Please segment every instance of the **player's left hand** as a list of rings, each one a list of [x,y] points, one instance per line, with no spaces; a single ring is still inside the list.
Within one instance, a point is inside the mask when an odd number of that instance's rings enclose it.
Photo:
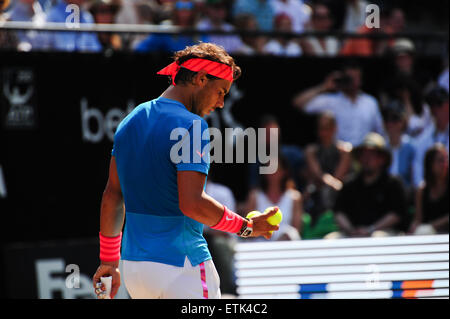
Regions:
[[[112,283],[110,296],[112,300],[117,293],[120,286],[121,281],[119,267],[119,261],[115,262],[102,262],[96,271],[93,277],[93,285],[96,294],[99,299],[102,299],[101,295],[105,292],[106,288],[101,282],[101,277],[105,277],[112,276]]]

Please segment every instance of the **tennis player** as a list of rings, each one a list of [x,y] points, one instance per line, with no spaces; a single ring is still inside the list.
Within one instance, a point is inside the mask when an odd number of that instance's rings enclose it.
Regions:
[[[100,282],[101,277],[112,276],[111,299],[115,296],[120,285],[119,258],[123,259],[123,272],[125,285],[132,298],[162,298],[181,299],[220,298],[220,281],[205,240],[202,234],[204,225],[243,237],[271,237],[270,231],[278,230],[278,226],[269,225],[267,218],[275,214],[277,209],[249,220],[240,216],[206,194],[204,190],[209,167],[209,143],[208,126],[203,116],[224,105],[224,97],[229,91],[232,84],[241,74],[241,70],[223,48],[210,43],[200,43],[175,53],[173,63],[157,73],[169,76],[172,84],[159,97],[136,107],[119,125],[115,134],[107,184],[102,198],[100,222],[100,265],[93,277],[94,288],[99,297],[103,297],[105,288]],[[179,145],[184,146],[181,151],[190,150],[180,159],[179,154],[173,151]],[[126,222],[122,239],[122,230],[126,216]]]

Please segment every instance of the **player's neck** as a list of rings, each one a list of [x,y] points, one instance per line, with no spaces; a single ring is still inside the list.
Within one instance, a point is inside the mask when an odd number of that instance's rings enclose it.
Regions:
[[[179,85],[175,86],[171,85],[161,94],[161,98],[162,97],[174,100],[179,102],[185,106],[187,110],[191,111],[192,109],[192,95],[190,91],[191,90],[186,89],[186,87],[182,87]]]

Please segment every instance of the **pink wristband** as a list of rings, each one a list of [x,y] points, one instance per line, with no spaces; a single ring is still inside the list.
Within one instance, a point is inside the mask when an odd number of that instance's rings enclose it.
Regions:
[[[118,261],[120,258],[120,250],[121,246],[122,232],[117,236],[113,237],[109,237],[103,236],[99,231],[100,243],[100,260],[103,261],[107,262]]]
[[[244,218],[243,218],[237,214],[231,211],[225,206],[224,207],[224,212],[221,220],[214,226],[210,228],[226,232],[234,233],[238,233],[241,229],[244,221]]]

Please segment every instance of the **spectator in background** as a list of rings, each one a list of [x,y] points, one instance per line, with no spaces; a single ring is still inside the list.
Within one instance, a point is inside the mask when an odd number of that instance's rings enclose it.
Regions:
[[[157,24],[160,12],[160,7],[156,0],[122,0],[122,5],[119,11],[115,17],[115,24]],[[144,40],[148,35],[144,34],[126,34],[124,33],[120,35],[122,40],[123,46],[127,48],[134,48],[136,44]]]
[[[276,117],[266,114],[261,117],[259,127],[265,129],[266,137],[265,135],[266,146],[266,150],[270,150],[270,141],[274,139],[273,132],[277,132],[278,140],[278,146],[281,154],[288,162],[290,169],[291,177],[293,180],[297,189],[301,190],[303,189],[304,175],[304,155],[302,151],[298,146],[294,145],[282,144],[282,134],[279,122]],[[261,187],[261,178],[262,176],[259,172],[259,168],[261,164],[258,160],[257,163],[249,163],[249,188],[252,189]]]
[[[421,134],[425,128],[431,125],[432,119],[429,107],[423,101],[423,92],[427,87],[430,82],[430,78],[426,75],[426,71],[416,72],[414,65],[415,63],[415,50],[414,45],[409,39],[397,39],[391,50],[391,54],[393,65],[393,74],[388,77],[383,85],[383,90],[379,97],[382,104],[386,104],[391,100],[399,100],[405,108],[407,120],[407,128],[406,133],[414,138]]]
[[[366,8],[369,3],[364,0],[346,0],[345,11],[345,15],[342,28],[344,32],[356,32],[360,27],[364,25],[366,20],[367,16]]]
[[[361,171],[355,178],[346,183],[338,194],[334,210],[336,222],[341,231],[329,234],[325,238],[384,236],[396,234],[400,230],[406,216],[407,207],[405,193],[401,182],[387,173],[390,165],[390,153],[386,146],[384,138],[376,133],[369,133],[362,144],[352,151],[356,159],[360,163]]]
[[[296,57],[302,55],[302,50],[299,44],[295,41],[286,37],[278,37],[268,41],[264,47],[265,53],[278,56]],[[275,31],[284,32],[292,32],[292,24],[290,16],[284,14],[280,14],[275,17],[274,25],[275,27]]]
[[[409,233],[419,235],[429,235],[437,233],[449,233],[449,162],[447,148],[443,145],[438,143],[430,148],[425,155],[424,167],[425,173],[425,180],[418,188],[416,197],[415,214],[414,219],[409,229]]]
[[[384,107],[383,116],[385,130],[388,138],[387,145],[391,152],[392,158],[391,164],[389,168],[389,173],[393,176],[399,177],[402,181],[407,191],[407,194],[410,195],[413,188],[413,166],[415,155],[415,149],[409,136],[405,134],[407,126],[407,117],[404,106],[398,101],[394,100]]]
[[[233,247],[237,239],[229,233],[215,230],[205,225],[204,230],[204,236],[207,242],[218,273],[220,278],[220,283],[221,293],[236,295],[236,287],[234,281],[232,260],[234,252]],[[232,190],[226,186],[216,182],[215,178],[214,171],[210,170],[208,175],[208,179],[205,188],[205,193],[213,197],[232,211],[236,211],[236,203]]]
[[[233,11],[233,15],[235,18],[239,15],[244,14],[250,14],[254,16],[258,24],[258,29],[265,31],[272,31],[273,29],[274,10],[269,0],[235,0]]]
[[[10,3],[10,0],[0,0],[0,13],[3,13],[8,7]]]
[[[382,39],[358,38],[350,38],[345,41],[343,46],[340,51],[341,55],[349,56],[353,55],[360,56],[377,56],[385,54],[389,48],[394,44],[394,38]],[[405,17],[402,9],[396,8],[389,10],[381,8],[380,13],[380,28],[370,28],[366,25],[361,26],[357,31],[357,33],[362,35],[379,34],[383,34],[392,35],[398,33],[403,32],[405,27]]]
[[[191,46],[198,42],[209,42],[209,38],[205,36],[176,35],[164,34],[152,34],[136,45],[135,50],[139,52],[150,52],[154,51],[169,52],[173,52],[184,49],[187,46]],[[182,1],[180,0],[175,2],[173,13],[170,21],[163,21],[162,25],[172,25],[189,28],[193,28],[197,22],[197,14],[193,1]]]
[[[9,21],[32,22],[36,27],[41,26],[45,23],[46,15],[38,0],[16,0],[13,4],[7,15]],[[31,30],[27,31],[17,31],[16,36],[18,41],[17,48],[20,51],[27,51],[46,48],[46,36],[41,31],[41,33],[35,30]]]
[[[273,233],[271,240],[300,240],[301,221],[303,209],[302,198],[301,193],[294,188],[294,184],[291,178],[289,165],[287,161],[283,156],[279,156],[278,161],[278,168],[276,172],[272,174],[265,174],[261,175],[261,187],[250,191],[247,203],[247,207],[246,211],[252,211],[257,210],[263,212],[266,208],[277,205],[284,215],[278,231]]]
[[[352,148],[351,144],[336,139],[336,120],[334,116],[331,112],[324,112],[319,115],[318,120],[318,144],[311,144],[306,147],[305,154],[307,168],[308,184],[307,190],[311,205],[307,206],[313,222],[319,219],[320,215],[333,208],[337,192],[341,189],[344,182],[349,173],[351,164],[351,157],[350,153]]]
[[[331,111],[336,118],[337,124],[337,138],[342,141],[349,142],[354,146],[358,146],[369,132],[376,132],[384,135],[382,118],[379,110],[378,103],[374,97],[361,91],[362,81],[362,71],[360,66],[354,63],[346,63],[340,72],[334,72],[327,76],[323,83],[311,88],[305,90],[296,95],[293,100],[293,106],[308,113],[318,113],[326,111]]]
[[[224,0],[207,0],[205,8],[206,17],[202,19],[198,22],[197,27],[200,30],[207,31],[212,30],[229,31],[233,31],[234,27],[230,24],[225,21],[228,13],[227,5]],[[241,38],[237,35],[220,35],[212,34],[208,36],[210,42],[224,47],[227,52],[234,53],[238,51],[243,45]]]
[[[302,46],[304,53],[308,55],[317,56],[336,56],[339,52],[339,40],[332,36],[325,36],[323,37],[307,37],[300,42]],[[317,3],[312,6],[312,11],[311,26],[309,31],[324,32],[324,33],[332,31],[333,21],[329,8],[325,4],[321,3]]]
[[[98,52],[102,50],[102,47],[99,41],[96,33],[80,32],[53,32],[49,34],[49,47],[56,50],[67,51]],[[48,22],[70,23],[93,24],[94,20],[91,14],[81,6],[85,3],[85,0],[60,0],[56,5],[51,8],[48,14],[47,19]],[[69,5],[76,5],[79,9],[79,22],[73,14],[74,10],[67,10]]]
[[[243,43],[242,47],[235,52],[246,55],[255,55],[264,54],[264,47],[267,40],[264,36],[242,36],[242,41]],[[234,20],[235,25],[238,30],[255,31],[259,30],[258,24],[255,18],[252,14],[241,14],[236,16]]]
[[[311,10],[310,6],[306,5],[303,0],[272,0],[271,4],[272,4],[275,16],[282,14],[286,14],[291,18],[292,24],[292,31],[296,33],[302,33],[304,30],[306,25],[310,22]]]
[[[446,66],[442,72],[439,76],[438,81],[438,85],[444,88],[448,93],[449,91],[449,70],[448,59],[448,55],[446,58],[445,64]]]
[[[416,155],[414,163],[414,183],[415,187],[419,187],[424,177],[423,169],[424,165],[424,159],[426,151],[433,145],[437,143],[443,144],[447,150],[448,154],[449,146],[449,95],[447,91],[440,87],[436,87],[427,94],[425,98],[427,103],[430,107],[434,122],[416,139],[414,144],[416,149]]]
[[[121,7],[121,0],[95,0],[91,2],[89,9],[90,12],[93,16],[95,23],[100,24],[112,24],[115,22],[115,18]],[[118,34],[106,33],[99,33],[98,36],[100,42],[104,50],[107,49],[120,50],[122,47],[122,43],[121,38]]]
[[[3,49],[15,49],[17,48],[18,40],[16,36],[17,35],[12,32],[6,31],[0,31],[0,50]],[[9,15],[4,12],[8,7],[10,3],[10,0],[0,0],[0,23],[8,21]]]

